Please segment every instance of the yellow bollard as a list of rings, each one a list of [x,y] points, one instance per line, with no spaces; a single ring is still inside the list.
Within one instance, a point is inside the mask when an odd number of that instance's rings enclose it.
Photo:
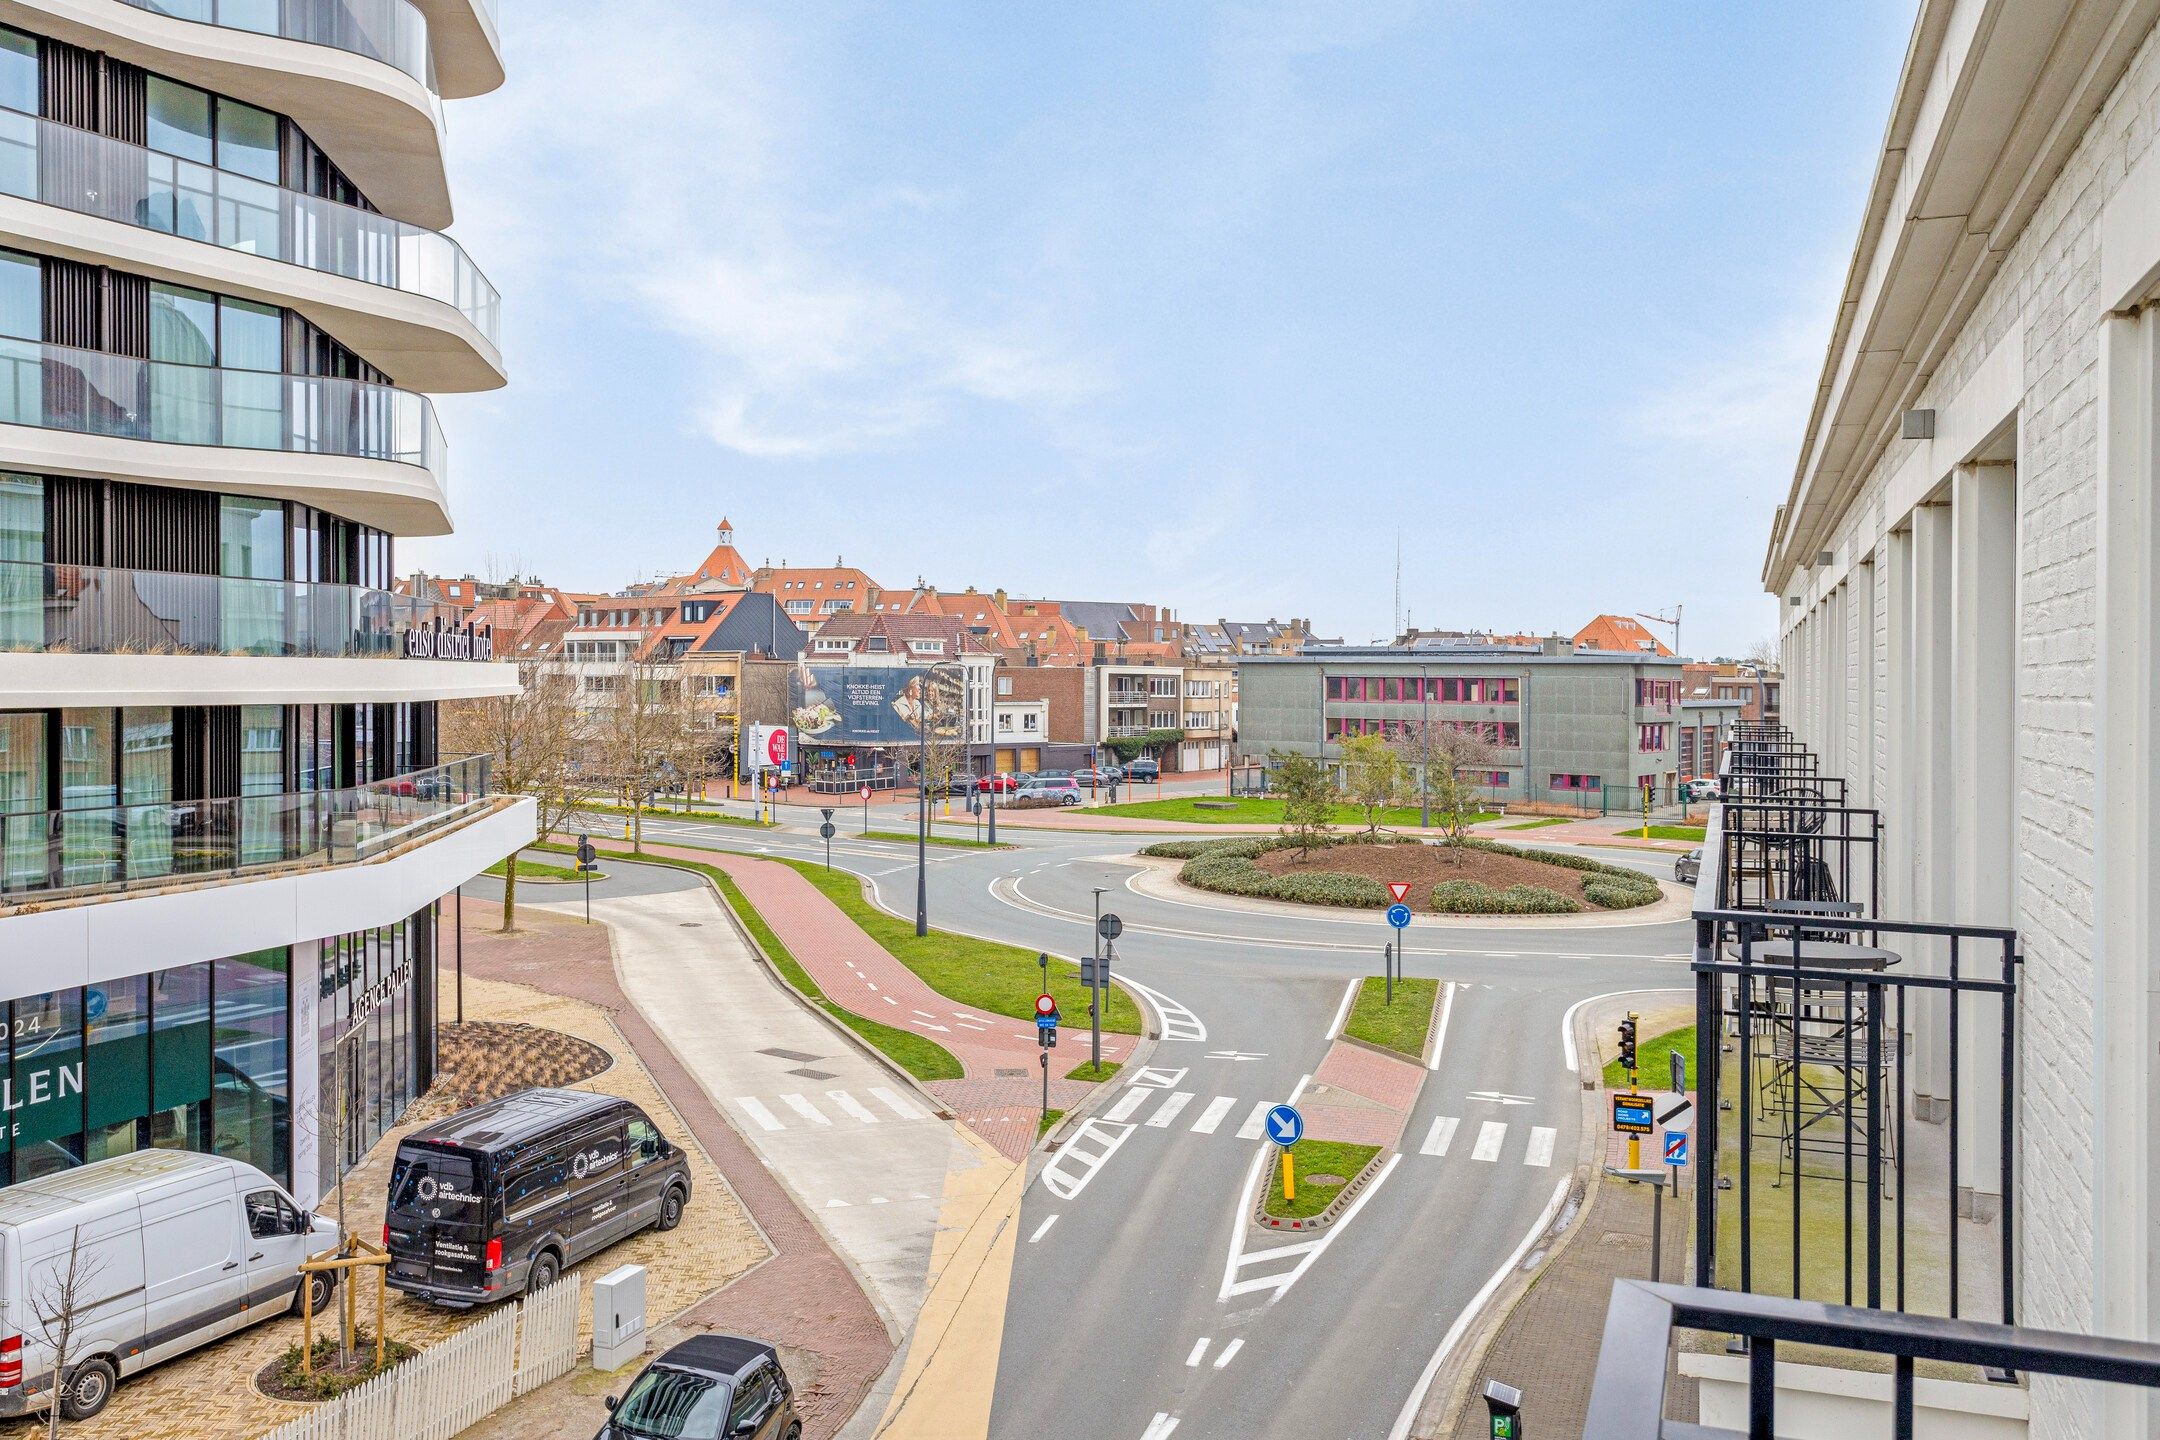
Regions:
[[[1284,1197],[1286,1203],[1295,1202],[1295,1180],[1294,1163],[1290,1149],[1286,1147],[1282,1149],[1282,1174]]]

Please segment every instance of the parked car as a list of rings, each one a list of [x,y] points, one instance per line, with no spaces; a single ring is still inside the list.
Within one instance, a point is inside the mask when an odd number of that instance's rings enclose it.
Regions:
[[[1109,766],[1086,766],[1072,772],[1072,778],[1081,785],[1099,787],[1121,782],[1124,778],[1123,768],[1114,764]]]
[[[1035,776],[1027,779],[1019,788],[1016,799],[1044,798],[1056,800],[1063,805],[1080,805],[1085,798],[1083,790],[1077,781],[1069,777],[1060,779]]]
[[[304,1304],[319,1313],[332,1299],[332,1274],[302,1275],[301,1261],[339,1245],[336,1222],[311,1215],[263,1171],[237,1160],[196,1152],[150,1149],[16,1183],[0,1193],[0,1314],[9,1318],[0,1336],[0,1416],[14,1417],[45,1409],[53,1402],[53,1348],[35,1317],[63,1283],[75,1245],[79,1292],[73,1310],[68,1369],[58,1388],[61,1416],[84,1420],[104,1409],[120,1379]]]
[[[1699,847],[1676,858],[1674,865],[1674,874],[1677,882],[1685,884],[1694,884],[1699,880],[1702,849]]]
[[[981,777],[978,782],[978,788],[983,791],[993,791],[999,794],[1010,794],[1016,791],[1020,783],[1020,778],[1008,772],[997,772]]]
[[[963,797],[975,794],[978,785],[977,778],[971,774],[964,772],[957,772],[942,781],[933,781],[928,789],[930,794]]]
[[[1159,761],[1147,758],[1138,758],[1125,767],[1125,778],[1134,783],[1159,781],[1160,775]]]
[[[384,1243],[392,1258],[386,1281],[391,1287],[452,1308],[467,1308],[544,1287],[582,1259],[649,1226],[668,1231],[678,1225],[692,1193],[687,1158],[635,1104],[604,1094],[558,1089],[530,1089],[463,1111],[413,1133],[398,1145],[390,1181]]]
[[[1719,780],[1709,777],[1700,777],[1685,782],[1681,787],[1683,799],[1692,802],[1702,802],[1715,801],[1720,798]]]
[[[610,1416],[595,1438],[605,1440],[799,1440],[802,1424],[793,1404],[793,1389],[771,1344],[709,1332],[688,1338],[663,1353],[638,1374],[622,1397],[608,1396],[605,1402]]]

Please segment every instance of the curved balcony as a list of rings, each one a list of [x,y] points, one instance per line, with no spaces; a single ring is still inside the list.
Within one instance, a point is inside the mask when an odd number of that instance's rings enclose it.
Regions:
[[[416,647],[429,658],[490,658],[493,642],[487,628],[467,629],[458,607],[355,586],[74,565],[0,561],[0,653],[54,652],[72,655],[301,657],[339,659],[409,656]],[[408,635],[421,630],[433,632],[426,646],[410,645]]]
[[[409,0],[121,0],[132,7],[176,19],[328,46],[391,65],[425,86],[431,95],[439,95],[425,15]]]
[[[428,18],[431,47],[437,71],[438,91],[444,99],[465,98],[487,93],[501,86],[506,78],[501,56],[498,22],[492,0],[413,0]]]
[[[356,863],[380,856],[432,831],[479,813],[493,802],[490,756],[481,755],[355,787],[191,801],[73,806],[61,810],[0,813],[0,907],[86,894],[142,890],[305,867]],[[92,798],[112,799],[109,789]]]
[[[238,274],[144,258],[145,267],[274,303],[294,303],[382,369],[423,390],[486,389],[499,384],[500,295],[453,238],[387,217],[16,111],[0,109],[0,196],[11,196],[251,257],[409,295],[455,312],[436,321],[437,328],[464,332],[462,336],[402,337],[369,296],[307,295],[287,277]],[[488,373],[475,385],[469,363],[454,372],[444,366],[459,349],[476,350]],[[86,258],[105,258],[112,247],[101,247]],[[368,333],[373,319],[383,333]]]

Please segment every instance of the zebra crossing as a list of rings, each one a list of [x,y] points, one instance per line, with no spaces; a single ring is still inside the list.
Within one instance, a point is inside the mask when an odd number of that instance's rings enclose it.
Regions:
[[[1507,1150],[1510,1126],[1507,1122],[1488,1120],[1478,1123],[1469,1153],[1470,1160],[1497,1164]],[[1462,1124],[1461,1117],[1442,1115],[1433,1118],[1416,1153],[1424,1156],[1445,1157],[1450,1153]],[[1521,1159],[1522,1164],[1535,1168],[1551,1168],[1557,1137],[1556,1127],[1530,1126]]]
[[[778,1132],[799,1126],[815,1129],[833,1129],[840,1120],[858,1126],[927,1119],[930,1112],[887,1086],[867,1086],[868,1102],[846,1089],[835,1089],[816,1092],[789,1092],[767,1097],[735,1096],[731,1103],[738,1112],[761,1132]]]

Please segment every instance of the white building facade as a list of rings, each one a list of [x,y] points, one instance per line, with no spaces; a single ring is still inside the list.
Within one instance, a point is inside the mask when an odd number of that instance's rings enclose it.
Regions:
[[[2160,1338],[2156,1239],[2160,949],[2154,931],[2156,753],[2160,753],[2156,501],[2160,440],[2160,157],[2153,143],[2160,81],[2159,5],[2127,0],[1925,0],[1920,10],[1789,499],[1777,513],[1762,578],[1778,604],[1788,677],[1784,721],[1886,821],[1885,916],[2015,926],[2024,945],[2014,1083],[2018,1322],[2143,1339]],[[2074,1390],[2034,1385],[2034,1436],[2160,1435],[2150,1397],[2128,1388]],[[1965,1130],[1967,1174],[1993,1175],[1990,1126]],[[1917,1073],[1941,1077],[1940,1035],[1918,1035]],[[1977,1189],[1964,1200],[1982,1218],[2002,1199]]]
[[[0,1185],[149,1146],[211,1150],[259,1164],[310,1204],[429,1086],[436,1066],[436,957],[449,945],[447,893],[533,836],[531,803],[493,793],[484,759],[442,754],[436,708],[444,701],[514,693],[516,673],[454,609],[391,594],[398,541],[450,531],[445,446],[428,394],[502,386],[497,293],[450,237],[442,101],[495,89],[504,77],[487,0],[286,0],[275,6],[152,5],[145,0],[28,0],[0,5],[0,1004],[7,1011]]]

